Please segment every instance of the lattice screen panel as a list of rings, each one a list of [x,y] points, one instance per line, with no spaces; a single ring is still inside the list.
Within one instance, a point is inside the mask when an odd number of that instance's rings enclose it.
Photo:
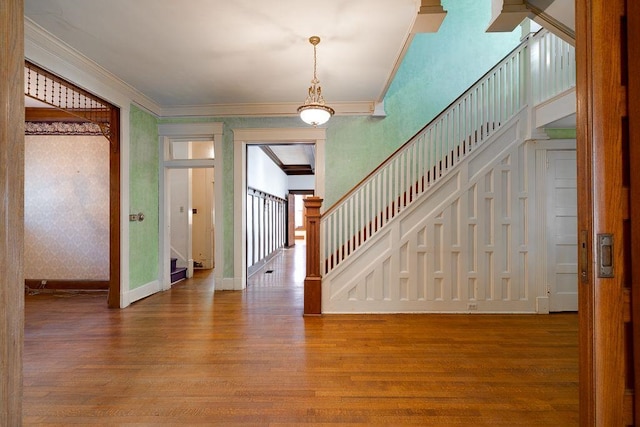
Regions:
[[[84,90],[75,86],[61,78],[25,60],[25,96],[29,97],[61,110],[99,126],[103,135],[113,143],[110,122],[113,107],[99,98]]]

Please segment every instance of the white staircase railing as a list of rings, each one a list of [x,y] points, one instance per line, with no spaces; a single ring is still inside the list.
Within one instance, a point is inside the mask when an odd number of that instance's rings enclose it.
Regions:
[[[532,104],[537,105],[576,86],[576,72],[575,51],[574,47],[558,37],[547,31],[540,31],[529,41],[529,49],[531,57],[531,80],[533,100]]]
[[[322,215],[320,230],[320,271],[323,276],[328,274],[417,198],[424,193],[444,175],[489,138],[506,122],[528,104],[528,86],[533,79],[534,100],[538,102],[551,97],[575,85],[575,70],[573,48],[565,42],[543,29],[522,43],[440,114],[392,155],[355,187]],[[535,46],[534,56],[530,52],[531,43]]]

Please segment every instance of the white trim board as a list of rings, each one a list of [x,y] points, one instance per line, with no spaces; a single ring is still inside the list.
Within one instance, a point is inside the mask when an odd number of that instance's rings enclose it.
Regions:
[[[125,307],[136,301],[140,300],[160,291],[160,282],[157,280],[155,280],[146,284],[129,291],[123,292],[122,297],[123,301],[126,302]]]

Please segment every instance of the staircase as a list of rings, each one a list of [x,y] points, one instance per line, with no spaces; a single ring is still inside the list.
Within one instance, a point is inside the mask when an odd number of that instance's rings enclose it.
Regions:
[[[341,312],[491,311],[530,312],[535,310],[535,298],[530,298],[529,242],[532,235],[530,227],[533,198],[529,158],[536,157],[524,140],[530,129],[531,108],[575,87],[575,60],[572,47],[547,31],[543,30],[527,39],[346,195],[322,215],[320,226],[320,270],[322,277],[322,313]]]
[[[181,280],[186,279],[187,275],[187,268],[185,267],[177,267],[177,258],[171,258],[171,283],[173,284]]]

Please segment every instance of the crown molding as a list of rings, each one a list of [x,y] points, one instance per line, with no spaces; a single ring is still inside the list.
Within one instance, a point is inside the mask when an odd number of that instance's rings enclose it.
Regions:
[[[70,81],[88,91],[97,95],[118,106],[127,108],[131,102],[161,118],[181,117],[297,117],[297,109],[302,103],[227,104],[216,104],[169,106],[162,106],[73,48],[51,34],[25,16],[25,58],[55,74]],[[330,103],[337,115],[371,115],[375,110],[375,101]]]
[[[133,102],[146,109],[152,113],[158,115],[162,108],[154,101],[110,72],[51,34],[30,19],[25,16],[24,21],[25,51],[25,58],[30,61],[65,79],[70,80],[75,84],[119,106],[128,108],[128,103]]]
[[[265,103],[263,104],[214,104],[198,105],[168,106],[161,108],[161,116],[165,118],[168,117],[197,117],[202,116],[225,117],[293,117],[298,116],[297,109],[302,103]],[[336,103],[332,102],[330,106],[334,109],[336,115],[371,115],[375,109],[375,102],[366,101],[364,102]]]

